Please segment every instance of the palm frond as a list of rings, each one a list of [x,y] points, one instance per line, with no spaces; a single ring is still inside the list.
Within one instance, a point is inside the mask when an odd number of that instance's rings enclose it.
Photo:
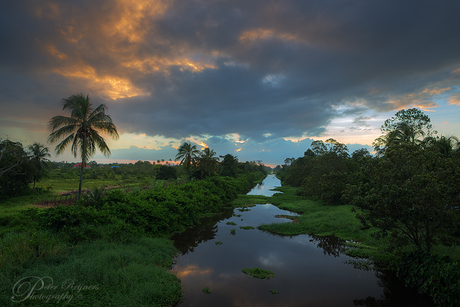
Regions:
[[[57,145],[55,149],[56,153],[56,154],[60,154],[64,152],[68,145],[74,141],[74,133],[72,133]],[[75,155],[74,155],[75,157],[77,156]]]

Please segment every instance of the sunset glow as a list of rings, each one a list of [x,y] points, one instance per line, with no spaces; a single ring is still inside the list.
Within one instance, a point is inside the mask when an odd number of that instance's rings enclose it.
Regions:
[[[372,149],[372,141],[381,135],[380,126],[399,110],[417,107],[431,117],[434,128],[444,135],[458,135],[460,128],[460,58],[456,29],[460,28],[456,7],[411,3],[400,4],[401,15],[393,14],[389,3],[382,3],[380,8],[370,3],[350,2],[345,10],[323,3],[275,2],[257,1],[253,4],[212,1],[127,0],[78,2],[26,1],[26,5],[10,4],[2,12],[5,22],[0,30],[3,38],[0,95],[2,110],[0,117],[0,139],[13,138],[27,145],[34,142],[47,143],[49,118],[61,114],[60,100],[76,93],[88,94],[95,104],[105,103],[122,136],[119,141],[109,141],[112,157],[127,160],[170,160],[183,142],[191,142],[201,149],[210,148],[218,155],[237,153],[240,160],[262,160],[267,164],[280,164],[288,157],[302,155],[312,141],[332,138],[349,145],[349,151],[362,147]],[[424,17],[407,22],[415,8]],[[53,160],[72,160],[69,152]],[[389,27],[387,21],[392,19],[397,27]],[[97,153],[96,160],[105,158]]]

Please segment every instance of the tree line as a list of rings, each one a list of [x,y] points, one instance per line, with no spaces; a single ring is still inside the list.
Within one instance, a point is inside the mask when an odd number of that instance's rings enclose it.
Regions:
[[[110,116],[106,114],[107,106],[102,104],[94,108],[88,95],[75,94],[61,100],[62,110],[68,112],[70,116],[53,116],[49,122],[50,134],[48,139],[50,143],[58,143],[55,148],[56,154],[60,154],[70,147],[73,156],[80,159],[79,170],[79,182],[77,199],[81,198],[83,178],[87,177],[95,179],[99,176],[106,178],[113,178],[116,174],[125,177],[134,174],[140,179],[153,176],[165,180],[176,179],[183,174],[185,178],[185,183],[191,179],[203,179],[218,175],[235,177],[245,171],[259,171],[266,173],[268,168],[262,164],[253,162],[239,163],[237,157],[229,154],[217,157],[215,151],[209,148],[198,150],[196,145],[187,142],[182,144],[178,150],[175,161],[180,161],[181,168],[164,165],[154,166],[148,161],[138,161],[132,166],[118,166],[112,171],[91,169],[86,171],[87,165],[95,166],[95,162],[91,162],[90,159],[98,149],[106,156],[110,155],[110,149],[103,136],[103,133],[115,139],[119,138],[118,131]],[[0,197],[6,197],[22,195],[30,193],[30,183],[33,182],[33,189],[35,189],[35,183],[45,176],[50,175],[48,171],[52,164],[49,160],[50,156],[48,147],[38,143],[31,144],[26,150],[21,143],[8,140],[0,140]],[[70,175],[68,166],[55,173]]]
[[[283,184],[299,187],[298,193],[303,196],[323,201],[327,205],[335,205],[352,204],[358,212],[357,216],[361,221],[364,228],[374,227],[378,230],[377,235],[383,236],[390,235],[396,245],[414,244],[417,248],[430,251],[435,244],[458,244],[460,236],[459,224],[460,220],[460,142],[456,136],[438,136],[432,125],[429,117],[419,109],[399,110],[392,118],[385,121],[381,128],[382,136],[374,141],[374,155],[365,149],[356,150],[350,155],[347,146],[333,139],[314,141],[303,157],[286,159],[285,163],[277,173]]]

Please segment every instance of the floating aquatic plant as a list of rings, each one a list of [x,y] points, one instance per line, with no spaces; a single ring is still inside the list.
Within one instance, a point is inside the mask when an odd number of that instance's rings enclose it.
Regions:
[[[249,275],[250,277],[262,279],[268,279],[274,277],[274,273],[273,272],[269,270],[264,270],[256,267],[254,268],[248,268],[242,269],[242,272]]]

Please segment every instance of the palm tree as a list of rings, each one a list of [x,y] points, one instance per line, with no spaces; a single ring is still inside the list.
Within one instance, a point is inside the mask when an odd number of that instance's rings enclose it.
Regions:
[[[211,175],[215,173],[215,169],[219,159],[220,158],[216,157],[216,152],[207,147],[203,150],[201,151],[199,159],[199,167],[201,171],[201,178],[203,178],[203,173],[207,176]]]
[[[114,139],[118,139],[119,135],[116,127],[113,123],[111,117],[105,114],[107,108],[104,104],[100,104],[97,108],[93,109],[88,94],[86,97],[81,94],[76,94],[62,100],[63,110],[70,111],[71,117],[61,116],[55,116],[50,120],[49,125],[52,131],[48,139],[49,142],[54,142],[62,138],[64,138],[55,148],[57,154],[61,154],[71,143],[71,151],[75,157],[80,154],[81,161],[79,189],[77,199],[79,200],[81,195],[82,179],[83,170],[91,156],[95,153],[97,148],[106,156],[110,155],[110,150],[104,139],[100,134],[101,132],[106,133]]]
[[[193,146],[189,143],[185,143],[181,145],[175,158],[175,161],[181,160],[180,165],[184,164],[186,172],[185,177],[185,182],[187,182],[187,175],[189,174],[191,165],[195,163],[197,159],[198,153],[199,155],[199,150],[197,150],[196,145],[193,145]]]
[[[452,156],[455,151],[460,150],[460,139],[454,136],[445,137],[447,136],[442,136],[440,137],[428,137],[424,139],[424,144],[429,147],[433,147],[437,148],[444,158],[448,158]]]
[[[38,143],[34,143],[34,144],[28,146],[29,156],[33,164],[36,169],[36,171],[33,176],[33,187],[35,190],[35,185],[37,181],[39,181],[40,178],[43,173],[43,166],[46,166],[46,162],[50,160],[47,158],[51,157],[49,153],[49,149],[43,145]]]

